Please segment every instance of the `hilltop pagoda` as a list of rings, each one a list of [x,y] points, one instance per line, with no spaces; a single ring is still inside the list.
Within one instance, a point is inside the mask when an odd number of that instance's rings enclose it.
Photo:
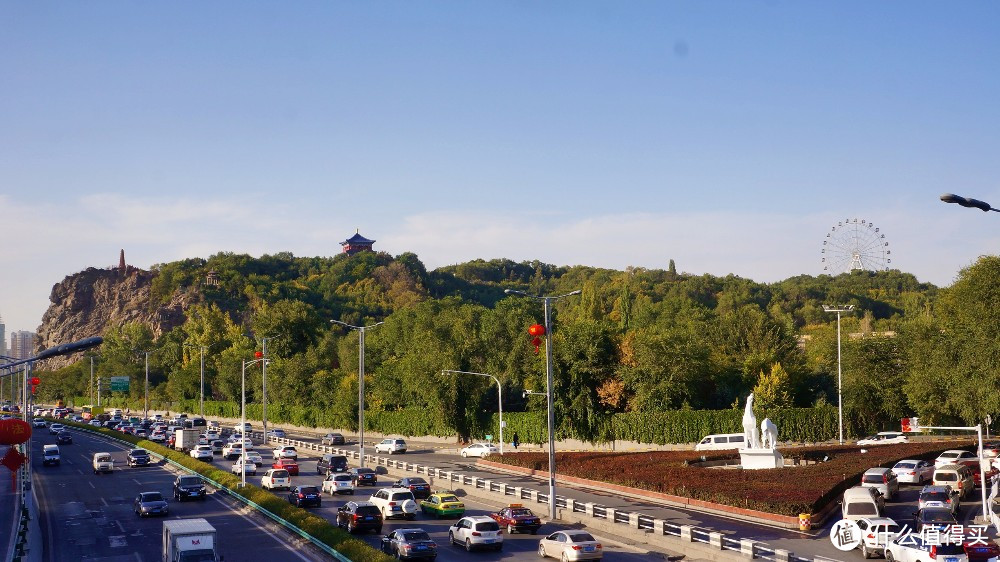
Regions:
[[[366,238],[359,234],[357,230],[355,235],[346,240],[341,242],[342,246],[342,252],[351,255],[364,251],[373,251],[373,245],[375,241]]]

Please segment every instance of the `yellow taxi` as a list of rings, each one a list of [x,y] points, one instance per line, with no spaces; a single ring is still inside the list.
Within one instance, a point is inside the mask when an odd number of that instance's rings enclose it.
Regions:
[[[465,505],[452,492],[439,492],[431,494],[428,498],[420,502],[421,511],[425,514],[434,515],[439,518],[444,517],[462,517],[465,512]]]

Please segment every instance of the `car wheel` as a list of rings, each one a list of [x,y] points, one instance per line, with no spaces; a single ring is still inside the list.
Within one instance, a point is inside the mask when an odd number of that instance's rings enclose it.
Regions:
[[[871,554],[868,548],[866,543],[862,542],[861,545],[861,553],[864,559],[869,559]]]
[[[566,553],[564,552],[561,556],[561,562],[568,562],[568,558]]]
[[[507,526],[507,531],[509,535],[511,535],[515,532],[513,524],[509,523]]]
[[[539,543],[538,552],[539,557],[544,558],[546,557],[544,545],[540,544]]]
[[[467,458],[468,457],[468,453],[464,451],[461,454],[461,455],[463,458]]]
[[[353,533],[356,531],[355,526],[352,521],[349,520],[347,524],[347,530],[349,533]]]
[[[471,540],[467,538],[465,541],[465,549],[468,553],[472,551],[472,545]]]
[[[452,531],[449,531],[449,536],[448,534],[449,542],[452,546],[453,545],[455,544],[454,535]]]

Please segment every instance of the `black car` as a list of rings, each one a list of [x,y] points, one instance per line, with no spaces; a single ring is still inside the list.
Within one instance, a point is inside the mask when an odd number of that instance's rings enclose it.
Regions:
[[[378,507],[372,503],[367,501],[351,501],[338,509],[337,518],[337,526],[353,533],[371,530],[377,534],[381,533],[383,522],[382,514]]]
[[[321,507],[321,496],[319,488],[315,486],[294,486],[288,494],[288,501],[298,507],[303,507],[313,505],[317,507]]]
[[[320,440],[323,445],[335,446],[334,445],[345,445],[345,439],[343,435],[339,433],[328,433]]]
[[[942,529],[946,527],[958,524],[954,514],[950,508],[932,508],[928,507],[919,510],[914,513],[914,525],[915,531],[921,532],[925,526]]]
[[[66,444],[72,444],[73,440],[72,436],[70,432],[64,430],[59,433],[56,438],[56,443],[61,445]]]
[[[182,501],[188,498],[205,500],[207,496],[204,484],[200,477],[191,475],[180,475],[175,480],[173,486],[173,496],[175,501]]]
[[[317,474],[324,474],[346,472],[348,469],[348,460],[346,456],[340,455],[325,454],[317,461]]]
[[[415,499],[419,500],[428,498],[431,494],[430,484],[423,477],[406,477],[395,482],[394,486],[397,487],[408,488],[412,492]]]
[[[134,499],[134,512],[141,517],[149,515],[158,515],[167,516],[169,511],[167,503],[159,492],[142,492]]]
[[[352,483],[356,486],[366,485],[369,486],[377,486],[377,476],[374,470],[370,468],[351,468],[348,472],[352,477]]]
[[[437,545],[423,529],[415,528],[398,529],[381,538],[381,551],[402,560],[417,559],[434,560],[437,555]]]
[[[149,464],[151,460],[148,452],[144,449],[131,449],[127,455],[126,459],[127,465],[131,467],[138,466],[145,466]]]

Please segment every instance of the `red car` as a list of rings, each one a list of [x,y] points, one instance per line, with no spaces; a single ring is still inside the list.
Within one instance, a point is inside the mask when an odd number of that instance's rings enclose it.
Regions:
[[[496,521],[501,528],[512,534],[516,531],[529,531],[535,535],[541,525],[541,520],[530,509],[526,508],[521,504],[510,504],[497,512],[488,515]]]
[[[284,469],[288,471],[289,475],[295,476],[299,475],[299,466],[295,460],[288,458],[280,458],[272,464],[272,468],[280,469]]]
[[[970,562],[986,562],[991,559],[995,559],[1000,556],[1000,548],[994,540],[986,537],[977,537],[975,538],[969,538],[963,546]]]

